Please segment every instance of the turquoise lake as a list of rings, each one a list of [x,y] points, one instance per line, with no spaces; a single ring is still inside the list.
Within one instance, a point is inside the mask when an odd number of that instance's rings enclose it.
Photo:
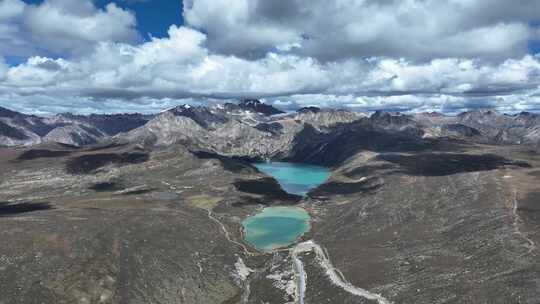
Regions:
[[[316,187],[326,181],[330,174],[330,172],[327,168],[320,166],[282,162],[270,162],[266,163],[258,163],[254,165],[261,171],[275,178],[286,192],[299,195],[306,195],[309,190]]]
[[[244,220],[243,223],[246,241],[258,249],[265,251],[270,251],[277,248],[287,246],[295,242],[297,238],[309,230],[310,226],[310,216],[304,209],[296,207],[267,207],[261,212]]]
[[[295,243],[297,239],[310,229],[310,217],[307,211],[301,208],[295,207],[267,207],[257,214],[246,219],[242,222],[245,240],[259,250],[269,251]],[[310,190],[316,187],[326,181],[330,174],[329,169],[318,166],[280,162],[256,163],[255,165],[259,170],[275,178],[286,192],[303,196]]]

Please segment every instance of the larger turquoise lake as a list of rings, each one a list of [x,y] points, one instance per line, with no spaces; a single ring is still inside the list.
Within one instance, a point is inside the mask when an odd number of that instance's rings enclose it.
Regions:
[[[264,251],[270,251],[277,248],[289,246],[310,229],[310,217],[307,211],[302,208],[296,207],[266,207],[259,213],[244,220],[242,223],[244,230],[244,237],[246,241],[258,249]],[[329,170],[324,167],[294,163],[278,162],[270,162],[254,164],[259,170],[275,178],[286,192],[298,195],[306,195],[311,189],[316,187],[326,181],[330,174]]]
[[[311,189],[316,187],[326,181],[330,174],[328,168],[320,166],[294,163],[280,162],[269,162],[265,163],[258,163],[254,165],[261,171],[275,178],[286,192],[299,195],[306,195]]]

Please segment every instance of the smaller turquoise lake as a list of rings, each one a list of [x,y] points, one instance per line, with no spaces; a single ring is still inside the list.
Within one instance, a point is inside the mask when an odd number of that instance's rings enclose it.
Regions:
[[[266,251],[270,251],[280,247],[287,246],[295,242],[297,238],[309,230],[310,226],[309,222],[310,218],[309,214],[304,209],[296,207],[267,207],[261,212],[244,220],[243,225],[245,233],[245,240],[252,245],[260,250]]]
[[[264,251],[270,251],[282,247],[288,246],[296,242],[296,240],[310,229],[310,217],[307,211],[301,208],[295,207],[266,207],[259,213],[244,220],[242,223],[244,230],[244,237],[246,241],[258,249]],[[293,194],[305,196],[312,189],[325,182],[328,178],[330,174],[329,170],[324,167],[301,164],[281,162],[256,163],[255,165],[259,170],[275,178],[286,192]]]
[[[311,189],[316,187],[326,181],[330,174],[329,169],[321,166],[282,162],[269,162],[267,163],[258,163],[254,165],[261,171],[275,178],[280,184],[285,191],[289,193],[303,196],[307,194]]]

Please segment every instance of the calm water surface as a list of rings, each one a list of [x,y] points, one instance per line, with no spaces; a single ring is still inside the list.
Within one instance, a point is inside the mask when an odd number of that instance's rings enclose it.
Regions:
[[[277,248],[289,245],[295,242],[297,238],[309,230],[310,226],[309,222],[310,218],[309,214],[304,209],[296,207],[267,207],[261,212],[244,220],[243,223],[246,241],[258,249],[265,251],[270,251]]]
[[[244,229],[244,236],[247,242],[248,242],[259,250],[268,251],[293,244],[296,240],[310,229],[310,217],[306,210],[296,207],[269,207],[263,209],[261,212],[244,220],[242,224]],[[305,195],[308,191],[326,181],[330,174],[329,169],[318,166],[281,162],[271,162],[269,163],[260,163],[255,165],[259,170],[275,178],[280,184],[285,191],[292,194]]]
[[[275,178],[286,192],[299,195],[306,195],[309,190],[316,187],[326,181],[330,174],[329,170],[327,168],[320,166],[282,162],[270,162],[266,163],[259,163],[255,165],[259,170]]]

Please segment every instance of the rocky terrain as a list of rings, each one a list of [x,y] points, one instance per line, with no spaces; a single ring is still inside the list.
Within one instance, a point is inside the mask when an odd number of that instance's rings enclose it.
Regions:
[[[77,146],[82,146],[97,143],[105,138],[134,129],[143,125],[151,118],[149,116],[138,114],[99,115],[95,114],[87,116],[75,115],[68,113],[60,114],[50,117],[40,117],[16,112],[0,107],[0,146],[28,146],[45,142],[54,142]]]
[[[212,151],[223,155],[259,158],[294,157],[295,150],[307,142],[324,144],[331,138],[342,136],[352,136],[354,132],[398,132],[402,135],[432,139],[461,139],[470,142],[492,144],[523,144],[537,147],[540,143],[540,115],[524,112],[513,115],[502,114],[492,110],[478,110],[462,113],[456,116],[447,116],[437,113],[422,113],[410,115],[397,113],[377,112],[370,115],[343,110],[323,109],[308,107],[288,114],[257,100],[248,99],[237,104],[229,103],[205,107],[182,105],[155,115],[127,114],[82,116],[67,113],[49,117],[28,115],[0,108],[0,146],[26,146],[48,142],[82,146],[106,142],[141,143],[149,147],[167,147],[178,143],[188,147]]]
[[[508,115],[489,110],[470,111],[453,117],[436,113],[408,114],[378,112],[368,115],[341,110],[306,108],[287,114],[251,99],[238,103],[202,107],[180,106],[149,117],[135,114],[79,116],[63,114],[47,119],[0,109],[0,220],[0,303],[380,303],[538,303],[540,299],[540,264],[538,260],[540,236],[539,196],[540,154],[539,115],[528,113]],[[242,240],[241,221],[265,206],[286,204],[304,207],[312,217],[311,229],[297,245],[270,253],[258,252]],[[310,163],[330,167],[332,174],[328,181],[301,198],[284,192],[274,179],[258,171],[251,163],[266,159]]]

